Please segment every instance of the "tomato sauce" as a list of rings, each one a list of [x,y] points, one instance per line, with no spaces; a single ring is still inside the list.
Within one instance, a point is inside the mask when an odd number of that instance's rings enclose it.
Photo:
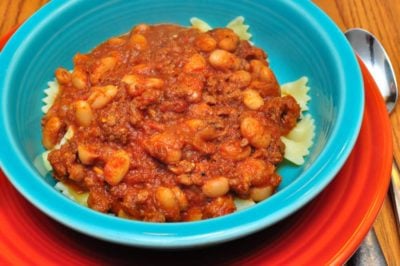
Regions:
[[[234,197],[252,199],[257,202],[269,197],[280,183],[281,178],[276,172],[276,167],[283,159],[285,147],[280,138],[295,126],[300,113],[299,106],[291,96],[281,96],[278,83],[266,60],[267,56],[264,51],[239,38],[232,30],[222,28],[203,33],[196,29],[170,25],[148,25],[142,24],[133,28],[129,34],[109,39],[87,54],[77,54],[74,58],[74,67],[72,73],[60,67],[55,74],[61,90],[56,100],[42,121],[44,147],[51,150],[48,158],[53,168],[53,175],[57,180],[71,184],[89,193],[88,206],[95,210],[133,219],[156,222],[189,221],[211,218],[227,214],[236,210]],[[72,128],[75,135],[60,147],[55,148],[68,128]]]

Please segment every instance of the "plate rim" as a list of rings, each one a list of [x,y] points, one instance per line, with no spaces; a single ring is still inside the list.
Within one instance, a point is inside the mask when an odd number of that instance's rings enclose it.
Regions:
[[[246,227],[240,226],[229,231],[221,231],[208,235],[204,239],[204,233],[199,233],[196,238],[188,238],[187,236],[185,241],[177,242],[172,239],[163,243],[156,239],[155,242],[149,242],[148,236],[143,237],[143,239],[137,238],[141,236],[136,234],[129,238],[115,240],[115,231],[102,228],[104,234],[101,238],[111,241],[144,247],[148,246],[157,248],[155,245],[160,245],[158,248],[177,248],[182,247],[207,245],[210,237],[214,237],[213,243],[218,243],[224,241],[228,241],[259,230],[270,225],[285,216],[282,209],[276,213],[273,221],[266,225],[260,226],[260,223],[256,223],[250,224]],[[23,188],[15,180],[8,178],[15,187],[31,202],[44,212],[60,222],[79,231],[79,228],[86,228],[81,230],[84,233],[89,234],[95,237],[100,237],[91,231],[94,227],[89,224],[83,223],[72,222],[69,217],[56,214],[46,206],[33,201],[33,196],[26,193]],[[329,170],[333,173],[331,178],[319,183],[311,191],[312,193],[302,196],[300,201],[290,207],[297,210],[318,194],[326,184],[332,180],[340,168]],[[33,16],[34,19],[28,21],[22,28],[33,25],[33,20],[39,20],[38,14],[41,12],[45,14],[53,9],[56,10],[57,2],[59,5],[66,4],[60,1],[52,1]],[[344,162],[350,153],[351,149],[354,145],[358,134],[354,134],[346,145],[341,158],[337,159]],[[117,223],[110,217],[105,217],[100,214],[94,214],[92,212],[90,216],[95,217],[116,225]],[[337,31],[336,25],[332,22],[328,16],[322,13],[316,13],[321,16],[325,16],[323,20]],[[301,9],[310,8],[310,10],[319,10],[311,2],[307,4],[302,3]],[[76,205],[65,199],[62,202],[66,208],[71,208],[76,209]],[[358,132],[361,126],[361,118],[356,121]],[[7,176],[11,175],[7,168],[3,166],[3,169]],[[81,207],[81,214],[87,215],[86,208]],[[174,223],[170,225],[162,225],[165,228],[176,226]],[[56,190],[47,194],[51,196],[57,194]],[[128,223],[121,221],[117,224],[124,225]],[[137,241],[134,245],[132,242],[132,237]],[[224,234],[229,233],[229,237],[224,236],[220,233]],[[358,63],[355,68],[359,72]],[[355,82],[361,84],[361,80],[359,83],[356,77]],[[213,222],[207,221],[202,223],[211,223]],[[216,217],[214,221],[219,220]],[[197,241],[194,245],[193,241]],[[17,35],[19,34],[17,30]],[[29,28],[24,29],[28,30]]]

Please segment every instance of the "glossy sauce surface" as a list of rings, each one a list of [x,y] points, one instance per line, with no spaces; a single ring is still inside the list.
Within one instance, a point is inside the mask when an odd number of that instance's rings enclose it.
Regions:
[[[276,172],[276,166],[282,161],[285,147],[280,138],[295,126],[301,110],[292,96],[281,97],[278,83],[266,60],[266,53],[242,40],[230,29],[216,29],[206,33],[174,25],[135,26],[129,34],[109,39],[87,54],[77,54],[74,58],[74,68],[72,73],[62,68],[57,69],[55,74],[60,87],[60,92],[54,104],[42,121],[44,147],[52,150],[49,156],[55,178],[80,190],[89,192],[88,207],[103,212],[111,212],[123,217],[154,222],[177,221],[189,221],[221,216],[235,211],[234,197],[250,198],[257,202],[271,196],[282,179]],[[59,148],[55,148],[68,128],[73,128],[74,136]]]

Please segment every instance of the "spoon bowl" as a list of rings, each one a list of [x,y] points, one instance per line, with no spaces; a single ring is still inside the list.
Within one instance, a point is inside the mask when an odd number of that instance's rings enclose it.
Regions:
[[[346,37],[355,51],[356,51],[372,75],[385,101],[389,115],[393,110],[396,104],[398,96],[398,89],[396,81],[395,73],[389,58],[383,46],[373,34],[363,29],[357,28],[350,29],[345,33]],[[400,231],[400,173],[399,168],[395,160],[393,160],[393,164],[391,178],[391,190],[397,225]]]
[[[382,45],[374,35],[364,29],[356,28],[348,30],[345,34],[348,40],[354,49],[363,61],[374,78],[385,101],[388,112],[392,112],[396,104],[398,96],[398,90],[393,68],[388,56]]]

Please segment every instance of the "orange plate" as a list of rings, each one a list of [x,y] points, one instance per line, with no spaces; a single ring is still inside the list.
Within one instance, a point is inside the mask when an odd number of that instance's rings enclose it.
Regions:
[[[123,264],[138,265],[152,264],[175,265],[202,265],[217,264],[256,265],[266,264],[271,265],[294,264],[298,265],[323,264],[342,264],[352,255],[373,223],[383,202],[388,188],[392,157],[392,140],[390,124],[384,103],[370,74],[361,62],[366,94],[366,107],[361,131],[357,142],[347,162],[331,184],[312,202],[289,218],[267,229],[242,239],[212,247],[183,251],[156,251],[123,246],[101,241],[78,233],[48,218],[29,203],[15,190],[0,171],[0,265],[10,265],[33,264],[42,265],[89,265],[110,264],[119,265]],[[0,40],[0,44],[4,44],[10,35]]]

